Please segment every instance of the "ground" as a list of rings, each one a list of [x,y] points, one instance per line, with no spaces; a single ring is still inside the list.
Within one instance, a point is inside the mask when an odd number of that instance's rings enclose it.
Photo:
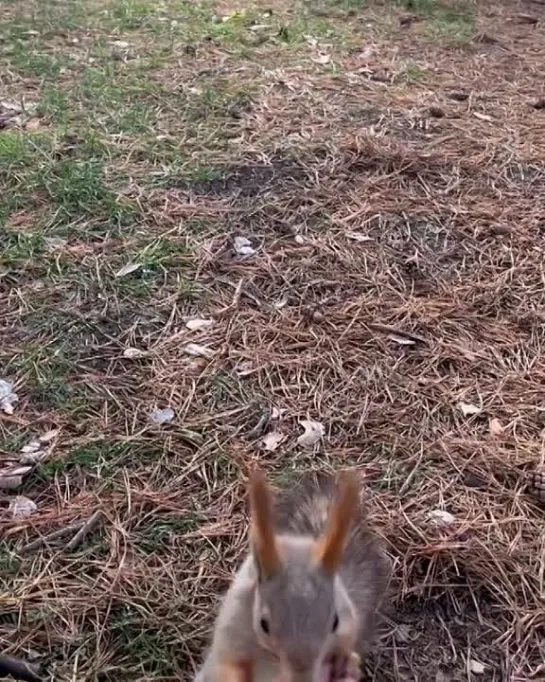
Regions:
[[[0,7],[0,321],[0,377],[13,383],[20,401],[0,418],[1,495],[0,648],[39,663],[58,680],[189,680],[205,645],[216,606],[245,547],[245,476],[257,461],[279,487],[305,470],[356,467],[364,478],[370,520],[395,563],[391,608],[366,673],[370,681],[528,680],[545,678],[545,537],[539,488],[543,454],[545,163],[543,77],[545,6],[541,0],[486,2],[323,0],[318,2],[97,0],[5,0]],[[36,502],[34,514],[12,518],[16,494]],[[320,423],[310,434],[315,443],[297,442],[306,419]]]

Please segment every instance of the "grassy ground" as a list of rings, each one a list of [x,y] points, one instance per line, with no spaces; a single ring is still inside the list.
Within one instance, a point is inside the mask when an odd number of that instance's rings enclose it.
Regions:
[[[0,495],[0,645],[6,651],[43,662],[58,680],[189,680],[210,628],[212,612],[244,547],[244,471],[258,459],[278,483],[286,483],[301,469],[357,466],[367,479],[371,519],[395,561],[394,612],[367,670],[373,680],[525,680],[544,677],[545,521],[531,484],[543,463],[543,393],[545,113],[534,106],[542,95],[545,10],[540,3],[328,0],[318,2],[95,0],[23,0],[0,5],[0,377],[14,381],[20,400],[14,414],[0,417],[0,458],[14,468],[26,443],[49,431],[46,456],[18,488]],[[99,509],[103,513],[81,542],[70,544],[76,530],[40,546],[35,542]],[[297,445],[301,419],[309,417],[324,424],[325,438],[310,451]],[[16,492],[35,500],[39,511],[27,518],[12,519],[8,507]],[[261,441],[270,430],[284,435],[283,444],[268,452]],[[149,415],[170,406],[174,420],[158,426]],[[236,255],[235,237],[247,237],[250,254]],[[438,509],[453,515],[443,526],[431,520]],[[186,327],[192,318],[214,320],[214,326]]]

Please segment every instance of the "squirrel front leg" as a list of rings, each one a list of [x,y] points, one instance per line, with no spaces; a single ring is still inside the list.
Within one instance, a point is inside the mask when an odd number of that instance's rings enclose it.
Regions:
[[[358,682],[361,678],[361,659],[358,653],[353,651],[349,653],[344,650],[338,650],[333,656],[331,664],[331,668],[328,682]]]
[[[225,661],[218,664],[213,674],[213,682],[253,682],[252,667],[252,662],[248,660],[237,660],[235,661]]]
[[[195,682],[253,682],[253,671],[256,645],[252,622],[252,612],[256,581],[255,571],[252,560],[248,557],[237,573],[233,582],[225,597],[216,620],[211,646]]]

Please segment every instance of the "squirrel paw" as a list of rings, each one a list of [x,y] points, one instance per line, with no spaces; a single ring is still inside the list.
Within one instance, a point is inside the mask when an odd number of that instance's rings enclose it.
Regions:
[[[331,667],[330,682],[359,682],[361,678],[361,672],[360,668],[361,664],[361,658],[355,651],[350,654],[342,653],[335,654],[332,660]]]

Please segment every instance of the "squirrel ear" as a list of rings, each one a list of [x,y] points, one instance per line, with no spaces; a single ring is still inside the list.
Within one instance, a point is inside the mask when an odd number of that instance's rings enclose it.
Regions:
[[[330,510],[324,533],[319,539],[313,553],[314,559],[327,574],[333,575],[337,570],[341,561],[350,529],[357,513],[359,502],[359,481],[355,473],[345,472],[340,476],[337,495]]]
[[[272,520],[272,503],[270,491],[263,475],[259,469],[255,468],[250,475],[249,497],[251,522],[251,542],[260,580],[270,578],[279,570],[281,563],[276,544]]]

